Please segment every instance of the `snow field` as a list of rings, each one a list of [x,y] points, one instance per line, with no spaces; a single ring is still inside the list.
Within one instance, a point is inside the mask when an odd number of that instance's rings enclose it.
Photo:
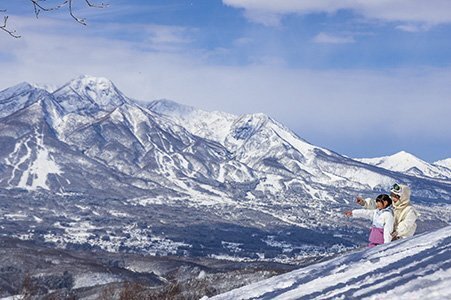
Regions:
[[[451,225],[434,232],[421,235],[353,253],[325,262],[294,271],[278,276],[210,298],[215,300],[226,299],[276,299],[280,300],[297,299],[347,299],[351,298],[364,299],[448,299],[451,294],[451,250],[449,246],[451,241]]]

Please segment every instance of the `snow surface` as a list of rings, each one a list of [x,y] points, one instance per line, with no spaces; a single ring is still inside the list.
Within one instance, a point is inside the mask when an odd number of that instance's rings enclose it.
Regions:
[[[16,173],[20,171],[25,163],[27,166],[20,177],[19,183],[16,185],[19,187],[30,190],[35,190],[39,188],[50,190],[50,188],[47,183],[48,177],[50,174],[61,175],[63,172],[56,162],[52,159],[49,151],[44,142],[44,135],[36,130],[34,135],[26,139],[25,141],[16,143],[14,150],[5,161],[14,168],[9,183],[9,185],[16,176]],[[35,158],[32,154],[32,150],[29,145],[30,144],[35,143],[36,153]],[[22,154],[25,148],[25,155]]]
[[[24,82],[17,85],[4,90],[0,92],[0,118],[3,118],[35,102],[38,96],[41,92],[28,83]]]
[[[184,126],[190,132],[196,135],[216,141],[222,144],[230,131],[233,123],[238,117],[234,115],[223,112],[216,112],[218,111],[208,112],[188,106],[179,104],[173,101],[164,99],[165,100],[157,100],[150,103],[147,107],[152,111],[169,117],[178,124]]]
[[[90,287],[99,285],[103,285],[114,282],[120,282],[121,280],[118,276],[102,273],[89,273],[85,274],[79,275],[75,277],[73,289],[77,289],[86,287]]]
[[[401,151],[397,153],[390,156],[386,156],[377,158],[366,158],[356,159],[356,160],[369,164],[384,168],[393,171],[407,173],[411,175],[423,177],[430,177],[440,179],[451,179],[451,169],[445,165],[436,164],[430,164],[409,153],[404,151]],[[446,164],[445,159],[442,163]],[[450,159],[448,163],[451,163],[451,159]]]
[[[433,165],[436,165],[448,168],[449,169],[451,169],[451,158],[447,158],[447,159],[440,160],[433,163]]]
[[[368,299],[451,299],[451,225],[437,231],[425,234],[348,254],[328,261],[297,270],[237,289],[211,298],[216,300],[227,299]]]

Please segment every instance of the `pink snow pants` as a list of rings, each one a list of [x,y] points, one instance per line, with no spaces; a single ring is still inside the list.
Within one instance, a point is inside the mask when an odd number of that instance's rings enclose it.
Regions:
[[[369,243],[368,247],[373,247],[384,243],[384,239],[383,228],[378,228],[373,226],[371,229],[369,237]]]

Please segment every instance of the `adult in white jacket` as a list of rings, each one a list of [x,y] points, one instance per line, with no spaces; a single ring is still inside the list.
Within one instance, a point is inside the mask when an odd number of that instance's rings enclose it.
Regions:
[[[344,213],[348,216],[351,216],[357,218],[366,218],[372,220],[372,224],[369,237],[369,247],[374,247],[374,246],[390,242],[392,239],[392,234],[394,226],[394,218],[393,211],[391,206],[392,202],[391,198],[387,194],[382,194],[377,197],[375,201],[376,209],[368,210],[370,209],[358,209],[346,212]]]
[[[406,185],[398,184],[394,184],[390,191],[390,196],[393,201],[394,217],[394,232],[392,233],[393,239],[405,238],[408,237],[413,236],[417,228],[416,221],[419,215],[417,211],[412,206],[410,201],[411,189]],[[364,199],[361,197],[357,197],[356,201],[365,208],[370,210],[375,209],[375,200],[370,198]]]
[[[406,185],[398,184],[394,184],[390,191],[391,192],[390,196],[393,201],[394,214],[395,220],[395,230],[393,233],[393,238],[395,239],[408,237],[413,236],[417,228],[416,221],[419,215],[418,213],[411,204],[410,199],[411,192],[410,188]]]

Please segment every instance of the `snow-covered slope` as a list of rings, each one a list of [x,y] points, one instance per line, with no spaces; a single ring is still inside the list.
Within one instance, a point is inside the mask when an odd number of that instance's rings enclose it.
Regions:
[[[356,159],[362,162],[373,165],[390,170],[407,174],[419,177],[427,177],[439,179],[446,179],[451,180],[451,169],[448,168],[437,163],[431,164],[428,163],[411,154],[404,151],[401,151],[397,153],[390,156],[381,157],[377,158],[368,158]],[[442,163],[446,163],[444,160]]]
[[[349,254],[323,263],[317,264],[240,288],[212,298],[216,300],[243,299],[355,299],[451,299],[451,225],[437,231],[407,239]]]
[[[196,108],[180,104],[173,101],[164,99],[165,100],[159,100],[153,101],[146,106],[150,110],[169,117],[178,124],[183,126],[193,134],[216,141],[223,144],[228,133],[230,132],[232,125],[237,118],[235,115],[217,111],[211,112],[204,111]]]
[[[186,128],[192,133],[207,139],[212,139],[222,144],[226,149],[230,151],[235,159],[261,173],[264,178],[255,189],[261,193],[273,196],[279,194],[282,189],[285,195],[291,191],[296,191],[306,198],[323,199],[334,201],[343,190],[366,189],[371,190],[384,189],[394,182],[399,175],[353,160],[329,150],[309,143],[281,124],[270,117],[261,113],[238,116],[215,112],[208,112],[178,104],[172,101],[164,100],[159,100],[149,104],[148,108],[157,113],[165,115],[176,123]],[[402,182],[410,182],[407,178],[402,178]]]
[[[30,105],[49,94],[48,92],[42,89],[37,88],[33,86],[28,83],[23,82],[15,86],[6,89],[0,92],[0,118],[10,115],[19,110],[25,107]]]
[[[445,167],[449,169],[451,169],[451,158],[447,158],[447,159],[440,160],[433,163],[433,165]]]

